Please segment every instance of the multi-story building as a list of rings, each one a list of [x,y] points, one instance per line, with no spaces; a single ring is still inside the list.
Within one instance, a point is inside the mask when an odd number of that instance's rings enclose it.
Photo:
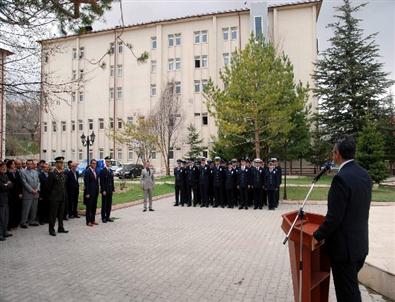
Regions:
[[[261,33],[275,45],[279,52],[284,51],[290,58],[293,64],[296,79],[313,86],[311,78],[317,53],[316,24],[321,5],[321,0],[307,0],[280,5],[269,5],[264,1],[252,4],[251,9],[244,9],[178,18],[90,32],[41,41],[43,57],[42,73],[45,80],[54,83],[59,81],[72,83],[71,90],[62,94],[62,99],[45,105],[41,114],[41,156],[48,160],[60,155],[77,160],[85,158],[85,148],[81,145],[80,135],[95,132],[96,140],[90,152],[92,157],[99,158],[109,155],[123,162],[136,162],[136,155],[132,149],[115,141],[107,132],[121,130],[125,122],[135,122],[137,117],[147,115],[157,103],[164,88],[169,81],[175,81],[176,92],[180,94],[185,127],[191,123],[195,125],[209,150],[217,131],[214,120],[209,116],[202,94],[202,89],[210,78],[220,86],[219,71],[229,63],[235,50],[243,47],[249,40],[251,33]],[[180,138],[173,153],[174,158],[182,157],[188,150],[184,142],[185,135],[179,135]],[[130,50],[129,43],[133,46],[133,53],[137,55],[145,51],[150,52],[147,63],[139,63]],[[151,156],[155,166],[162,166],[159,153]],[[315,100],[310,96],[310,101],[315,108]]]

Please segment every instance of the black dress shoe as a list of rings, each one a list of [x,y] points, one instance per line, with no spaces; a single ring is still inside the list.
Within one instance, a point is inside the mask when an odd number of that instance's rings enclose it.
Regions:
[[[35,222],[31,223],[29,223],[29,226],[39,226],[39,223]]]
[[[255,210],[259,208],[255,207],[253,209]]]
[[[240,210],[244,208],[242,207],[237,208]]]
[[[114,222],[114,220],[110,218],[111,219],[107,219],[107,222]]]
[[[21,224],[20,227],[26,229],[29,227],[25,224]]]
[[[245,210],[248,210],[248,207],[245,207]]]
[[[107,223],[107,220],[103,219],[102,221],[103,223]]]
[[[0,241],[5,241],[6,239],[7,238],[1,237],[0,236]]]
[[[143,212],[146,212],[147,210],[148,209],[143,209]]]
[[[154,211],[154,209],[150,208],[149,211]]]
[[[5,237],[11,237],[14,235],[11,233],[7,233],[6,232]]]
[[[174,206],[179,206],[179,204],[175,203]]]
[[[50,230],[49,233],[51,236],[56,236],[56,232],[54,230]]]
[[[69,231],[64,229],[60,229],[59,228],[58,233],[68,233]]]

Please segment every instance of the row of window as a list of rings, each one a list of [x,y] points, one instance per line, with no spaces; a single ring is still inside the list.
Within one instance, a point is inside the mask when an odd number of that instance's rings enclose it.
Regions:
[[[233,40],[237,40],[237,27],[228,27],[222,29],[222,33],[223,39],[224,41],[228,41],[229,39]],[[196,44],[200,44],[207,43],[208,41],[208,31],[206,30],[203,30],[199,31],[195,31],[194,34],[194,43]],[[175,34],[168,34],[168,47],[180,46],[181,44],[181,35],[182,34],[179,33]],[[158,37],[155,36],[151,37],[151,49],[157,49],[157,38]]]
[[[83,47],[78,48],[80,49],[74,48],[72,48],[72,59],[74,60],[78,58],[79,59],[81,59],[85,57],[85,48]],[[116,49],[115,44],[113,41],[111,44],[110,42],[110,48],[109,52],[110,54],[114,54]],[[117,46],[118,53],[122,53],[123,51],[123,43],[118,41]]]
[[[78,120],[77,122],[72,120],[70,123],[71,130],[72,132],[76,131],[76,127],[78,126],[78,131],[84,131],[84,120]],[[105,130],[105,123],[104,118],[98,118],[98,130]],[[60,128],[61,132],[67,132],[67,121],[60,121]],[[207,126],[208,122],[208,117],[207,113],[202,113],[202,124]],[[94,130],[94,119],[88,119],[88,130]],[[56,121],[52,121],[51,125],[52,129],[52,132],[57,132],[58,128],[58,124]],[[122,129],[125,122],[121,119],[117,119],[117,128]],[[114,129],[114,119],[109,117],[109,129]],[[43,132],[48,132],[48,123],[43,121]],[[126,123],[133,124],[133,117],[127,117]],[[195,113],[195,116],[200,116],[200,113]]]

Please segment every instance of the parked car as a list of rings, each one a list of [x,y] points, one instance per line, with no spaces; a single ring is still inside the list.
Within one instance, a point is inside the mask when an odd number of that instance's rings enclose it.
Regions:
[[[139,164],[126,164],[128,165],[124,165],[120,171],[119,170],[118,175],[119,179],[123,179],[128,178],[132,179],[136,177],[141,176],[141,172],[143,168],[143,166]]]
[[[121,162],[117,160],[111,160],[111,169],[116,177],[117,175],[118,177],[119,172],[122,168],[123,166]]]

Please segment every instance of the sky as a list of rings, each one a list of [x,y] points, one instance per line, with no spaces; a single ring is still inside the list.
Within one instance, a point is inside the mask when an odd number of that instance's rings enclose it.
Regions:
[[[205,13],[232,9],[245,8],[250,6],[251,0],[155,0],[122,0],[123,13],[125,26],[136,23]],[[352,4],[368,3],[356,16],[362,20],[361,25],[364,30],[365,35],[371,34],[377,32],[376,42],[379,46],[381,59],[384,64],[384,68],[386,72],[391,73],[389,77],[395,80],[395,0],[352,0]],[[342,0],[324,0],[317,23],[317,35],[319,42],[319,51],[326,49],[329,45],[328,40],[332,35],[332,30],[325,27],[330,23],[334,21],[335,7],[342,4]],[[119,0],[114,0],[112,10],[106,13],[102,22],[98,22],[93,26],[95,30],[121,25],[121,17]],[[269,4],[293,2],[291,0],[269,0]],[[393,91],[395,94],[395,84]]]

